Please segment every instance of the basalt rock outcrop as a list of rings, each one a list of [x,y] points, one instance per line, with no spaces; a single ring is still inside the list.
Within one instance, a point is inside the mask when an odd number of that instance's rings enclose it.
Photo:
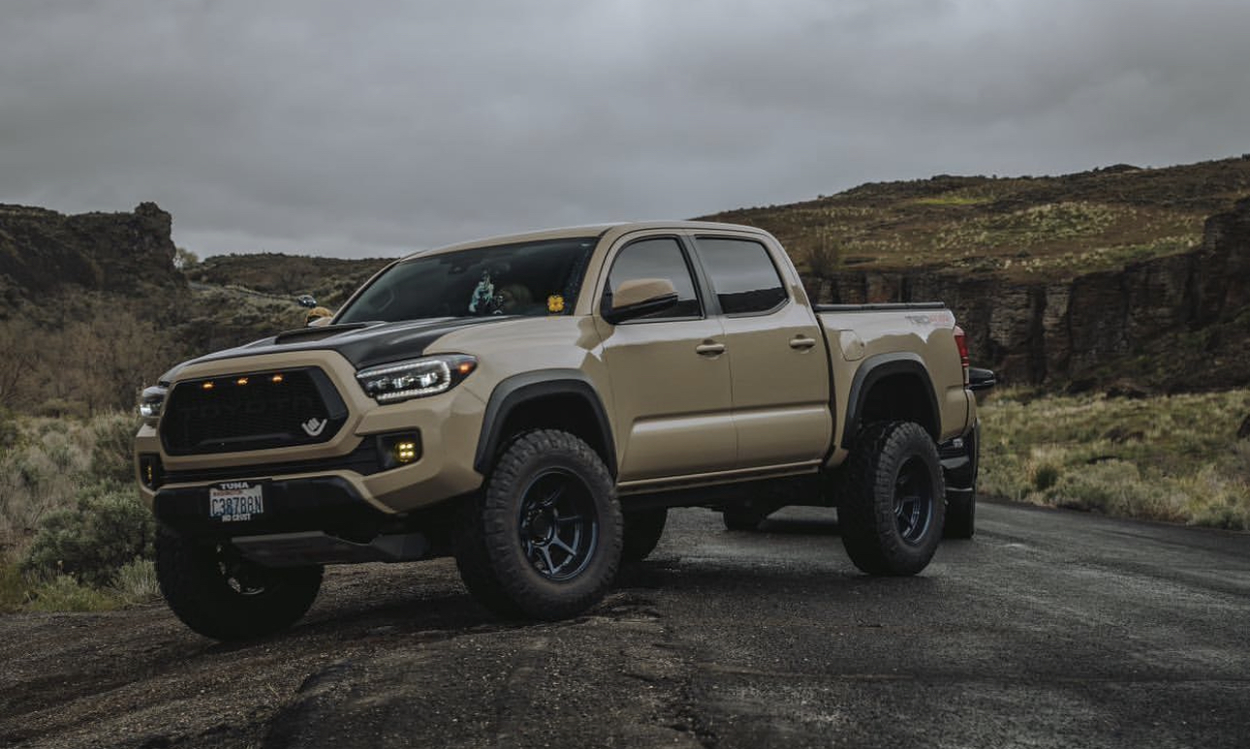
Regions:
[[[185,281],[173,266],[175,247],[171,237],[172,216],[151,202],[141,204],[131,213],[93,213],[65,215],[47,209],[0,204],[0,309],[12,309],[23,301],[38,302],[52,295],[77,289],[131,294],[161,290],[185,289]]]
[[[1250,340],[1250,199],[1243,199],[1230,210],[1209,217],[1200,246],[1190,252],[1131,263],[1121,269],[1093,272],[1067,280],[1020,282],[986,273],[927,266],[902,270],[843,270],[829,283],[808,282],[823,302],[852,303],[943,300],[953,309],[967,333],[975,362],[995,368],[1006,382],[1078,389],[1137,377],[1162,390],[1184,390],[1239,386],[1250,384],[1250,361],[1245,352]]]

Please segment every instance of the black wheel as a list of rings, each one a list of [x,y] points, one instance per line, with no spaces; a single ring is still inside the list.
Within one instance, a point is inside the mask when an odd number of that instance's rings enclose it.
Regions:
[[[860,435],[843,469],[843,486],[840,498],[839,517],[844,545],[853,563],[862,571],[876,575],[910,575],[918,573],[928,565],[941,539],[945,510],[943,475],[936,447],[927,432],[917,424],[910,422],[871,423]]]
[[[728,506],[722,510],[723,524],[727,530],[745,532],[758,530],[759,526],[773,510],[771,507],[764,507],[756,505]]]
[[[171,609],[190,629],[205,636],[222,641],[255,639],[286,629],[304,615],[313,603],[321,585],[323,570],[321,566],[269,568],[247,560],[230,544],[198,544],[162,527],[156,542],[156,569],[160,590]]]
[[[541,430],[518,435],[500,454],[480,495],[466,505],[455,550],[458,569],[467,588],[479,603],[499,614],[553,620],[578,615],[602,599],[615,578],[621,557],[623,525],[613,481],[599,456],[583,440],[563,431]]]
[[[643,560],[653,552],[662,537],[667,517],[667,507],[631,511],[623,513],[624,529],[622,552],[622,562],[638,562]]]
[[[948,488],[946,495],[946,511],[944,537],[959,539],[971,539],[975,533],[976,494],[979,465],[980,435],[980,425],[979,420],[975,428],[965,441],[967,445],[970,462],[967,475],[960,477],[953,477],[952,482],[960,478],[964,479],[959,484],[968,484],[967,488]]]

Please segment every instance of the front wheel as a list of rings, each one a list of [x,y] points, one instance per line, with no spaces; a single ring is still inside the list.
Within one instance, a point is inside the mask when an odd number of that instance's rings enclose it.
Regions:
[[[900,576],[917,574],[927,566],[935,552],[943,532],[945,505],[945,495],[942,471],[936,447],[926,431],[914,422],[880,422],[869,425],[859,436],[843,470],[839,515],[844,545],[853,563],[867,574]]]
[[[280,568],[265,567],[247,559],[230,543],[197,543],[162,527],[156,539],[156,571],[160,589],[172,611],[192,630],[207,637],[224,641],[256,639],[286,629],[305,614],[315,599],[322,581],[323,568],[319,566]]]
[[[468,590],[483,606],[501,615],[553,620],[576,616],[600,601],[615,579],[622,553],[623,522],[613,482],[599,455],[578,437],[560,430],[538,430],[517,435],[499,456],[481,493],[465,506],[455,552],[458,569]]]

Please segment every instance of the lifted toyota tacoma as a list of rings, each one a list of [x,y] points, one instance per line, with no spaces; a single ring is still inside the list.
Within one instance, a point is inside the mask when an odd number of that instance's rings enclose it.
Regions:
[[[659,542],[669,507],[704,506],[720,511],[729,530],[751,529],[783,505],[837,506],[844,547],[855,567],[872,575],[912,575],[926,568],[941,537],[973,534],[979,434],[974,389],[993,384],[988,370],[971,380],[964,336],[943,304],[812,305],[784,250],[769,233],[740,225],[678,222],[583,227],[504,237],[419,252],[395,262],[367,281],[331,319],[178,365],[141,396],[142,426],[135,440],[135,468],[141,495],[159,520],[156,564],[161,591],[176,615],[197,633],[223,640],[254,638],[283,629],[302,617],[317,596],[324,564],[454,557],[466,587],[481,604],[500,615],[555,619],[576,615],[601,601],[622,563],[644,559]]]

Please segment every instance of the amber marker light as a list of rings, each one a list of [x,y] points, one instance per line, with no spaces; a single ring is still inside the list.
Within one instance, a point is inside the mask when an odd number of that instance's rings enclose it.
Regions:
[[[275,374],[270,378],[272,383],[277,384],[283,382],[284,378],[282,374]]]
[[[236,385],[242,386],[247,385],[249,381],[247,377],[243,377],[236,380]]]
[[[214,388],[214,383],[211,381],[207,381],[202,384],[202,389],[206,390],[210,390]]]
[[[457,372],[461,375],[467,375],[472,372],[475,367],[475,362],[469,361],[461,362],[457,367]]]

